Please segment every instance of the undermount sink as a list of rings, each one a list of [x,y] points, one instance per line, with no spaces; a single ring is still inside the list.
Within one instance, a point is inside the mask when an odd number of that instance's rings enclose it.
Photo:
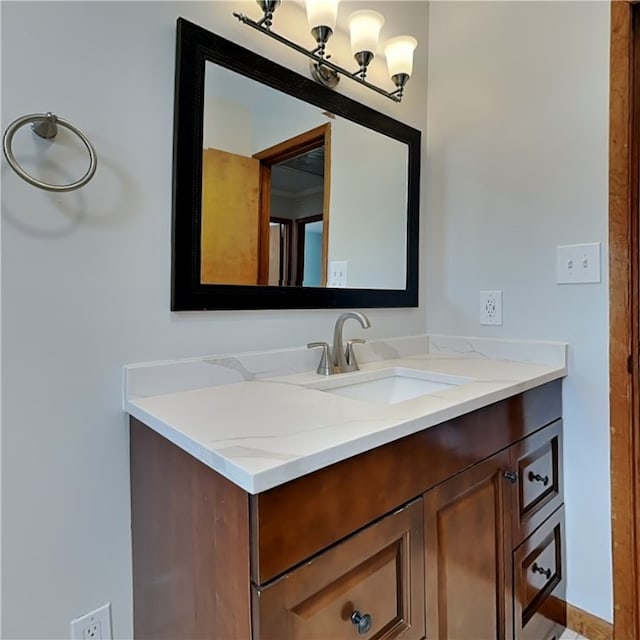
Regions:
[[[394,368],[340,375],[306,385],[307,387],[343,396],[376,404],[390,405],[421,396],[436,393],[440,391],[471,382],[469,378],[399,367]]]

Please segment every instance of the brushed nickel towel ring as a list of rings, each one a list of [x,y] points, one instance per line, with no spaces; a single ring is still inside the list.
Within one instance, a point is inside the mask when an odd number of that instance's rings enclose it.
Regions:
[[[49,112],[45,114],[30,114],[19,118],[9,125],[3,137],[3,150],[7,161],[13,170],[23,179],[34,186],[46,190],[56,192],[65,192],[75,190],[83,186],[89,182],[95,173],[97,166],[97,157],[94,147],[84,133],[71,123]],[[57,185],[46,183],[35,178],[26,172],[17,162],[11,148],[13,138],[18,129],[28,123],[32,123],[32,130],[42,138],[51,139],[57,135],[57,125],[67,128],[78,136],[84,144],[89,152],[90,164],[86,173],[78,180],[72,183]]]

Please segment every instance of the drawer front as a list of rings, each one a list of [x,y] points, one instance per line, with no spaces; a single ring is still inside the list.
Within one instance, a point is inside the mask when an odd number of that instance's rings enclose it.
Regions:
[[[564,600],[565,585],[564,574],[564,507],[561,507],[514,552],[514,610],[515,636],[517,640],[540,640],[540,638],[552,637],[557,631],[557,622],[563,619],[559,608]]]
[[[511,447],[511,467],[518,475],[518,482],[513,485],[514,503],[512,528],[514,545],[519,544],[563,503],[562,469],[562,421],[559,420]]]
[[[424,609],[423,510],[420,498],[401,510],[372,525],[267,586],[253,588],[254,637],[263,640],[335,640],[363,638],[376,640],[398,638],[417,640],[424,638],[425,618]]]

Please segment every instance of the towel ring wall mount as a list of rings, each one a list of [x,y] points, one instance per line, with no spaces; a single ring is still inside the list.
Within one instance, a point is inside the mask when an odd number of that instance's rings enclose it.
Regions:
[[[73,124],[49,112],[45,114],[30,114],[19,118],[10,124],[3,136],[3,149],[6,160],[14,171],[24,180],[32,185],[45,190],[55,192],[64,192],[76,190],[89,182],[95,173],[97,166],[97,157],[94,147],[85,134]],[[14,135],[20,128],[29,123],[33,124],[31,129],[39,136],[46,139],[55,139],[59,125],[70,130],[78,136],[89,152],[90,162],[88,170],[79,180],[71,183],[59,185],[51,184],[38,180],[25,171],[16,160],[11,147]]]

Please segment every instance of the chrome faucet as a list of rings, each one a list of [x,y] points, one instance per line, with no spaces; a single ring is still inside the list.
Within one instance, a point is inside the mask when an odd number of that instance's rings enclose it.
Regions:
[[[350,340],[346,351],[343,344],[343,326],[346,320],[352,318],[358,321],[364,330],[371,326],[367,317],[363,314],[359,312],[347,312],[340,315],[335,323],[332,355],[332,359],[335,373],[340,373],[360,370],[356,360],[352,345],[356,342],[365,342],[360,340]]]

